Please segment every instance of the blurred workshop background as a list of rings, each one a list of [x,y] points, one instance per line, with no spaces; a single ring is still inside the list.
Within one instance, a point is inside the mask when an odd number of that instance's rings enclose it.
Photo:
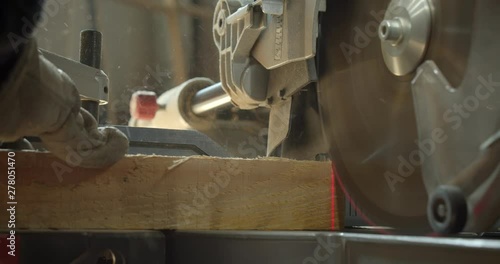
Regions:
[[[41,48],[75,60],[79,60],[80,32],[86,29],[95,29],[103,33],[102,52],[102,68],[110,79],[109,98],[110,103],[101,109],[101,121],[107,124],[126,125],[129,118],[129,100],[133,92],[145,86],[159,94],[193,77],[207,77],[218,82],[218,53],[213,41],[212,32],[212,18],[216,0],[46,0],[47,20],[41,20],[35,35]]]

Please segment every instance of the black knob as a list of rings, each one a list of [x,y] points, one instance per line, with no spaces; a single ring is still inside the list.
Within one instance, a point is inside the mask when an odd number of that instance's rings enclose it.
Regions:
[[[99,69],[101,68],[101,55],[102,39],[102,35],[100,31],[94,30],[85,30],[81,32],[80,39],[80,63]]]
[[[457,233],[462,231],[465,226],[467,219],[467,203],[462,191],[458,187],[445,185],[442,185],[437,188],[431,196],[427,209],[427,213],[429,222],[434,231],[443,234]]]

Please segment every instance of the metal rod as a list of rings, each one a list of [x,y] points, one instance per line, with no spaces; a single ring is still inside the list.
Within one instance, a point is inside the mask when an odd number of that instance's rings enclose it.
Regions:
[[[227,107],[231,105],[231,99],[229,95],[223,90],[221,83],[217,83],[199,91],[193,96],[192,101],[192,111],[197,115],[202,115],[211,111],[218,109]]]
[[[101,53],[102,39],[102,35],[99,31],[95,30],[85,30],[81,32],[80,59],[81,63],[95,68],[100,69],[101,65]]]
[[[97,69],[101,69],[101,62],[102,40],[102,33],[96,30],[89,29],[81,31],[80,36],[80,63]],[[82,103],[82,107],[92,114],[99,123],[99,101],[84,100]],[[95,3],[91,1],[91,4]]]
[[[99,120],[99,101],[89,100],[82,100],[81,103],[81,107],[88,111],[98,122]]]

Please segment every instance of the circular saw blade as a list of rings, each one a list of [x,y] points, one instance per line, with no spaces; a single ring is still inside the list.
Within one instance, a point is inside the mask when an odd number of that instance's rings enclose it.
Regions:
[[[393,75],[385,65],[377,32],[380,23],[390,2],[386,0],[342,0],[330,2],[321,24],[321,47],[318,54],[319,62],[319,97],[325,133],[330,145],[331,152],[340,180],[359,209],[376,225],[394,227],[428,229],[426,214],[427,194],[424,186],[420,168],[413,153],[419,150],[417,131],[411,88],[411,83],[414,73],[399,77]],[[470,37],[457,27],[470,22],[463,18],[463,12],[449,12],[445,10],[456,11],[459,3],[440,3],[438,7],[433,3],[434,16],[440,16],[433,23],[432,33],[426,59],[433,58],[451,78],[450,82],[459,82],[465,68],[468,46],[464,44],[452,46],[450,44],[459,42],[468,43]],[[432,43],[432,39],[440,40]]]

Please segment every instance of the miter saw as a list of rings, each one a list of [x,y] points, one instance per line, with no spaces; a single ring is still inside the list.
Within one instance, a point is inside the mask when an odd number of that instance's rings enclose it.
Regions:
[[[340,185],[370,223],[404,229],[421,230],[432,229],[439,233],[488,230],[500,216],[500,111],[498,104],[500,95],[496,90],[500,85],[500,61],[496,58],[500,45],[499,4],[495,1],[369,0],[309,1],[275,0],[239,1],[219,0],[214,14],[213,27],[214,40],[219,50],[221,87],[230,97],[232,103],[241,109],[264,107],[271,109],[267,148],[267,154],[273,154],[277,148],[289,145],[286,139],[297,129],[289,121],[304,114],[293,107],[295,101],[304,104],[304,88],[316,93],[324,133]]]
[[[371,0],[305,1],[281,0],[218,0],[213,17],[213,37],[219,52],[220,84],[207,83],[187,92],[184,85],[162,95],[158,100],[164,111],[175,114],[187,127],[196,128],[214,111],[231,105],[241,109],[270,109],[267,137],[267,155],[306,159],[313,159],[326,152],[332,157],[338,181],[368,224],[415,230],[433,230],[439,233],[488,230],[500,216],[500,111],[498,107],[500,80],[500,62],[495,58],[500,46],[500,22],[496,15],[500,10],[496,1]],[[159,118],[168,127],[172,120],[161,116],[155,118],[157,127]]]
[[[70,232],[23,232],[26,255],[37,261],[56,248],[55,258],[69,259],[83,247],[86,251],[72,263],[121,261],[134,262],[146,259],[150,262],[193,263],[212,261],[216,263],[326,263],[420,263],[469,263],[479,258],[497,263],[500,245],[498,240],[424,237],[431,230],[441,234],[463,232],[487,232],[500,216],[500,111],[499,107],[500,63],[495,57],[500,46],[500,17],[500,5],[494,0],[470,0],[454,1],[418,0],[218,0],[213,19],[213,38],[219,52],[220,84],[204,78],[195,78],[168,91],[157,98],[154,92],[141,90],[132,96],[130,126],[192,129],[197,131],[118,127],[130,140],[129,154],[196,155],[253,157],[263,155],[322,160],[331,158],[336,185],[344,191],[356,213],[364,219],[361,224],[377,226],[376,231],[404,233],[417,231],[418,236],[370,234],[370,229],[341,230],[337,232],[198,231]],[[85,107],[97,117],[99,105],[107,102],[108,78],[99,68],[100,54],[100,33],[86,30],[81,64],[42,50],[44,56],[69,74],[79,87]],[[499,236],[494,233],[481,236]]]

